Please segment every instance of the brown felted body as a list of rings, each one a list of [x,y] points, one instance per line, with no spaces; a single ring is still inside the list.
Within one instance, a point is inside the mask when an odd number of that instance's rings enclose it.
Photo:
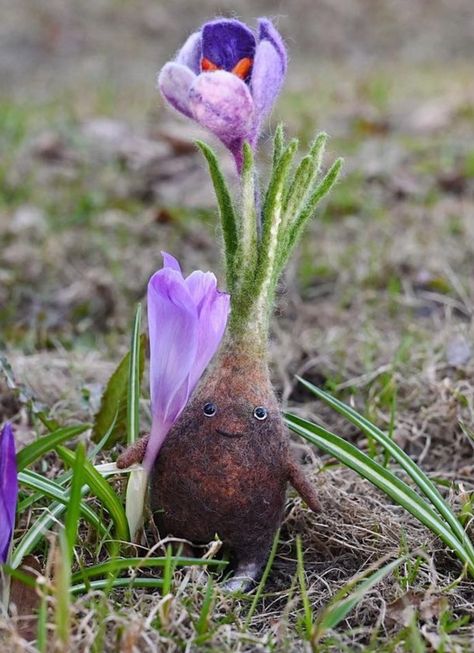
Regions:
[[[228,344],[223,348],[211,370],[207,372],[182,414],[165,439],[152,470],[150,488],[150,505],[162,536],[171,535],[189,540],[196,544],[210,542],[217,534],[230,549],[236,569],[246,581],[233,587],[242,589],[249,586],[248,580],[256,578],[265,562],[275,533],[281,522],[288,481],[292,484],[312,510],[319,511],[315,488],[290,454],[288,433],[281,417],[278,402],[270,382],[265,357]],[[143,459],[148,440],[146,436],[127,449],[117,460],[117,466],[122,469]],[[254,415],[255,407],[265,407],[269,414],[265,420],[259,421]],[[202,410],[210,401],[216,406],[216,414],[210,418]]]
[[[266,365],[256,356],[226,348],[219,356],[211,371],[206,375],[181,416],[168,435],[159,453],[151,477],[150,503],[161,535],[171,534],[199,543],[209,542],[216,534],[228,545],[238,563],[251,562],[260,566],[264,563],[274,534],[280,523],[288,478],[288,436],[280,415],[279,406],[269,380]],[[254,417],[254,408],[264,406],[268,412],[267,418],[261,422]],[[210,402],[216,406],[216,414],[210,418],[203,413],[203,406]]]

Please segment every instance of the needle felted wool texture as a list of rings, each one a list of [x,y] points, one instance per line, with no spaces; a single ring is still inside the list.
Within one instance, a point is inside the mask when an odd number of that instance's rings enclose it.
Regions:
[[[217,534],[230,549],[239,566],[246,563],[264,564],[274,533],[280,522],[283,509],[288,478],[288,437],[280,416],[279,406],[270,383],[265,363],[230,346],[224,348],[212,369],[204,377],[191,401],[168,436],[155,463],[151,482],[150,501],[160,533],[170,533],[200,543],[208,543]],[[269,417],[261,421],[252,416],[256,407],[266,407]],[[210,418],[204,414],[203,407],[210,402],[216,406],[216,414]]]
[[[218,202],[224,244],[227,290],[230,295],[230,314],[225,337],[215,358],[174,423],[158,443],[152,429],[148,445],[137,442],[116,461],[122,468],[142,458],[153,461],[150,479],[150,505],[161,536],[172,535],[198,544],[209,543],[217,534],[229,548],[235,569],[234,578],[227,582],[229,589],[248,589],[257,578],[266,560],[283,514],[287,484],[291,483],[313,510],[319,509],[315,490],[289,453],[289,434],[282,420],[279,404],[269,378],[268,359],[268,333],[278,280],[307,222],[312,216],[318,204],[335,183],[342,163],[337,160],[320,181],[318,176],[327,135],[320,133],[299,165],[294,165],[298,144],[296,138],[286,143],[282,127],[275,132],[273,164],[266,192],[259,193],[252,144],[244,141],[242,148],[240,209],[236,208],[214,152],[205,143],[198,143],[208,163]],[[170,338],[169,347],[177,347],[176,339]],[[215,71],[204,74],[217,76]],[[153,337],[160,338],[158,329]]]
[[[265,563],[276,530],[280,524],[285,503],[287,485],[290,481],[311,508],[317,512],[319,508],[315,489],[291,456],[288,431],[282,420],[279,405],[270,381],[267,360],[246,344],[227,339],[210,370],[205,374],[192,398],[162,445],[151,474],[150,504],[161,535],[171,534],[198,544],[210,542],[217,534],[228,547],[237,570],[253,567],[255,577]],[[141,440],[118,460],[119,465],[125,467],[143,456],[147,441]],[[255,407],[266,407],[267,418],[259,421],[254,415]],[[204,407],[210,403],[215,406],[216,412],[212,417],[205,416]]]

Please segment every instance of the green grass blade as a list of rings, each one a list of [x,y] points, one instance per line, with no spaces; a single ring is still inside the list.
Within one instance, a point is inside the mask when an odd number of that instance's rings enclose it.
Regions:
[[[81,504],[83,481],[83,471],[86,458],[86,448],[84,442],[80,442],[76,449],[72,481],[65,521],[65,533],[66,545],[68,548],[68,557],[72,560],[78,530],[78,526],[81,510]]]
[[[126,587],[130,589],[135,588],[151,588],[153,589],[162,588],[163,582],[161,579],[149,578],[142,578],[118,578],[111,581],[107,579],[102,579],[93,581],[89,584],[82,583],[74,585],[69,589],[72,594],[79,594],[91,591],[100,590],[107,588],[119,588]]]
[[[371,590],[374,586],[395,570],[406,558],[406,556],[397,559],[387,564],[360,582],[356,579],[340,590],[328,606],[325,607],[318,617],[315,630],[315,640],[321,639],[325,632],[338,626],[361,600],[367,592]],[[338,597],[349,592],[355,583],[357,588],[347,596],[339,599]]]
[[[48,606],[46,594],[42,590],[37,619],[37,638],[36,645],[39,653],[46,653],[48,642]]]
[[[142,557],[120,558],[113,558],[101,563],[87,567],[72,575],[72,582],[75,583],[85,579],[108,575],[114,573],[119,573],[124,570],[144,568],[148,568],[165,567],[168,560],[167,556],[159,557]],[[182,556],[176,556],[173,558],[176,566],[202,566],[221,567],[228,564],[225,560],[212,560]]]
[[[299,381],[315,395],[337,411],[367,435],[378,441],[400,465],[416,484],[422,493],[428,498],[439,513],[446,520],[454,534],[470,553],[471,558],[474,564],[474,548],[461,523],[446,502],[434,484],[415,462],[385,433],[352,408],[302,378],[297,377]]]
[[[248,628],[264,589],[274,561],[279,541],[280,529],[278,529],[274,537],[270,554],[253,600],[245,620],[245,627]]]
[[[306,581],[304,569],[304,564],[302,548],[301,537],[298,535],[296,539],[297,557],[297,573],[303,605],[304,613],[305,634],[307,641],[311,639],[313,631],[313,613],[311,604],[308,595],[306,585]]]
[[[54,558],[54,584],[56,637],[59,642],[58,650],[66,652],[70,650],[69,644],[71,632],[71,605],[70,594],[71,584],[70,580],[71,576],[71,561],[68,545],[64,531],[62,529],[59,534],[59,546],[56,547]]]
[[[17,470],[21,471],[53,449],[58,445],[73,438],[86,430],[90,426],[86,424],[71,426],[58,429],[47,435],[43,436],[37,440],[23,448],[17,455]]]
[[[20,566],[24,557],[33,551],[39,540],[43,537],[45,533],[64,511],[66,507],[66,503],[56,503],[48,508],[48,511],[35,521],[31,528],[24,534],[20,541],[13,550],[10,564],[12,568],[16,568]]]
[[[105,445],[115,426],[115,421],[114,421],[107,432],[103,437],[99,443],[98,443],[88,452],[87,456],[89,460],[94,460],[97,455]],[[29,507],[41,499],[43,495],[40,493],[35,493],[18,502],[17,511],[20,514]],[[66,470],[53,481],[59,486],[65,485],[72,477],[72,470]],[[113,473],[117,474],[118,470]]]
[[[88,460],[84,460],[84,479],[94,494],[103,504],[108,511],[115,525],[116,533],[118,540],[127,541],[129,537],[127,520],[123,506],[118,496],[109,484],[94,467]],[[58,455],[69,465],[73,467],[75,459],[75,453],[63,446],[57,447]]]
[[[202,644],[205,640],[209,632],[210,614],[213,606],[215,589],[212,577],[209,576],[206,589],[199,615],[199,617],[194,626],[197,636],[195,643],[198,645]]]
[[[166,549],[166,555],[164,564],[163,569],[163,578],[162,595],[164,596],[171,593],[173,577],[176,565],[175,566],[174,561],[171,545],[168,545]]]
[[[449,548],[453,550],[461,561],[469,566],[470,571],[474,576],[474,562],[471,558],[469,553],[430,505],[409,486],[387,469],[362,452],[356,447],[342,438],[317,425],[290,414],[286,414],[285,418],[290,429],[321,449],[334,457],[380,489],[399,505],[405,509],[438,536]]]
[[[18,567],[25,556],[32,552],[39,541],[63,513],[67,504],[67,494],[56,498],[62,502],[52,504],[44,514],[35,521],[16,546],[12,554],[12,566]],[[104,538],[109,538],[109,529],[84,502],[81,509],[84,516]],[[37,487],[39,491],[36,495],[21,502],[18,509],[21,512],[52,488],[47,485],[29,485],[33,488]],[[113,421],[99,443],[89,452],[88,458],[92,459],[99,453],[108,440],[115,426],[115,421]],[[72,476],[72,470],[63,473],[55,482],[49,481],[49,483],[58,486],[57,489],[61,489],[60,485],[69,481]],[[27,470],[21,474],[32,475],[29,479],[30,484],[33,477],[44,483],[49,480]],[[115,542],[109,541],[107,545],[111,553],[116,549]]]
[[[42,497],[46,496],[55,500],[67,507],[70,500],[70,494],[69,490],[64,490],[59,484],[29,470],[18,473],[18,480],[20,484],[38,491],[38,495]],[[94,528],[100,534],[106,538],[108,535],[108,530],[94,511],[84,502],[80,502],[79,507],[82,515]],[[82,493],[85,493],[85,488]]]
[[[139,303],[136,310],[132,333],[129,366],[128,391],[127,416],[127,443],[129,447],[133,443],[139,438],[139,411],[140,389],[141,374],[140,373],[141,363],[140,359],[141,341],[140,336],[142,308],[141,304]]]

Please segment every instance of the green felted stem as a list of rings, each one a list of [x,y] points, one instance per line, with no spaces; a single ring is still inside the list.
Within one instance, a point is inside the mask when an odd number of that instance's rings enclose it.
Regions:
[[[285,144],[284,126],[280,123],[277,127],[274,137],[273,146],[273,156],[272,169],[275,170],[282,155]]]
[[[314,214],[319,203],[330,191],[336,182],[339,176],[343,161],[342,159],[338,159],[331,167],[321,182],[314,191],[302,211],[293,220],[281,241],[277,272],[279,275],[285,266],[301,235],[307,222]]]
[[[301,161],[296,172],[292,183],[289,188],[285,201],[285,221],[292,221],[300,212],[304,205],[319,174],[326,143],[328,138],[326,133],[322,133],[317,136],[312,145],[308,154]]]
[[[238,244],[238,234],[237,221],[230,193],[223,175],[220,168],[216,155],[210,147],[201,141],[196,141],[197,145],[203,154],[207,161],[217,200],[222,228],[225,251],[226,279],[229,292],[233,292],[236,279],[234,268],[234,259]]]
[[[247,288],[255,276],[258,253],[258,220],[255,191],[256,173],[254,165],[252,148],[245,142],[243,149],[242,188],[242,196],[241,217],[239,227],[237,248],[235,260],[236,281],[233,293],[238,294]]]
[[[327,137],[324,133],[317,136],[308,153],[293,172],[293,163],[299,143],[295,138],[286,145],[282,125],[275,131],[272,169],[262,211],[259,210],[259,199],[256,187],[257,176],[251,147],[246,143],[243,148],[243,157],[240,210],[236,216],[230,195],[216,157],[212,150],[202,142],[198,144],[208,163],[218,202],[225,244],[227,286],[231,296],[231,313],[228,326],[226,347],[250,352],[266,357],[269,323],[278,280],[306,224],[314,213],[319,203],[331,189],[337,180],[342,163],[340,159],[333,164],[321,182],[317,183]]]
[[[255,281],[255,295],[256,311],[262,320],[268,320],[272,298],[272,284],[273,272],[277,257],[282,231],[285,186],[290,169],[298,147],[298,141],[294,138],[284,150],[276,167],[268,188],[263,209],[263,226],[262,239],[259,249],[259,254],[257,270]]]

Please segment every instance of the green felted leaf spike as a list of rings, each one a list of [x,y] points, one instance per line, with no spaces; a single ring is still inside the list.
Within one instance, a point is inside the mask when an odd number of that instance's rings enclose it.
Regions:
[[[275,132],[271,173],[262,204],[258,186],[258,177],[250,145],[244,143],[239,210],[235,210],[232,199],[215,154],[208,146],[201,142],[197,143],[207,161],[214,186],[221,220],[224,241],[227,285],[230,293],[232,309],[229,324],[229,337],[263,354],[266,350],[270,317],[278,281],[309,219],[314,215],[320,202],[329,192],[337,181],[342,165],[342,159],[337,159],[321,179],[320,173],[327,137],[324,133],[318,134],[309,151],[295,167],[294,163],[298,150],[297,138],[285,143],[284,132],[281,124]]]

